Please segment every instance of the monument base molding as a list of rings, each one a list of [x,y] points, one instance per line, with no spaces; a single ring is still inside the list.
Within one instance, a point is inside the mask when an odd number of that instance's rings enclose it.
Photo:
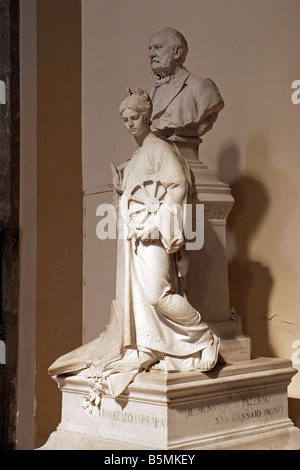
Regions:
[[[144,372],[139,374],[123,395],[116,399],[109,395],[108,389],[102,397],[100,406],[90,413],[82,407],[84,398],[89,392],[89,382],[84,372],[76,375],[57,376],[56,380],[62,392],[62,418],[57,430],[51,434],[47,442],[40,450],[88,450],[92,449],[113,450],[140,450],[144,449],[169,450],[225,450],[250,449],[285,450],[300,449],[300,430],[294,426],[288,415],[287,387],[296,371],[288,360],[265,358],[259,358],[230,364],[219,364],[211,371],[207,373],[192,372],[186,373],[163,373],[159,371]]]

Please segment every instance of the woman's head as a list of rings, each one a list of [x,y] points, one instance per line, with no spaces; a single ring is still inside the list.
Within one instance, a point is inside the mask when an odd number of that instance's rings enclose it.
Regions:
[[[129,133],[134,136],[137,141],[141,143],[145,137],[149,134],[150,130],[151,119],[152,109],[152,103],[150,98],[148,94],[144,91],[139,89],[135,89],[132,93],[130,89],[127,89],[126,96],[119,108],[120,113],[125,126]]]
[[[122,102],[119,108],[119,113],[120,111],[121,116],[126,109],[130,109],[134,111],[143,115],[145,119],[150,122],[152,111],[152,102],[148,94],[143,90],[137,88],[132,91],[129,89],[126,90],[125,98]]]

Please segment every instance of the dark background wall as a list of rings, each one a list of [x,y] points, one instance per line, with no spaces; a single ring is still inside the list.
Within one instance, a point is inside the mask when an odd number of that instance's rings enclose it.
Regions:
[[[0,340],[4,340],[6,345],[6,365],[0,365],[0,448],[13,448],[15,443],[16,419],[16,382],[18,331],[18,297],[19,275],[19,145],[20,141],[19,134],[19,0],[0,0],[0,78],[5,84],[6,94],[5,103],[0,104],[0,221],[1,288]]]

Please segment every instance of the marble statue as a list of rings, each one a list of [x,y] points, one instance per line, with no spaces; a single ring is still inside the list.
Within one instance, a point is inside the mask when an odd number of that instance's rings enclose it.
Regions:
[[[176,143],[169,140],[170,136],[193,138],[197,140],[211,128],[224,104],[216,85],[209,79],[199,78],[190,73],[183,65],[188,51],[187,43],[182,34],[171,28],[165,28],[150,38],[149,53],[153,73],[157,75],[157,80],[149,95],[143,90],[128,91],[119,110],[126,128],[136,141],[137,149],[127,161],[117,167],[112,163],[113,184],[120,203],[120,225],[125,235],[119,241],[117,282],[122,284],[121,291],[112,302],[110,320],[105,331],[92,341],[58,358],[48,370],[51,375],[86,373],[91,379],[91,392],[86,405],[98,405],[105,380],[113,397],[119,396],[141,371],[152,369],[167,371],[209,371],[215,366],[218,356],[220,341],[203,320],[199,312],[188,301],[186,293],[186,277],[188,270],[188,259],[185,249],[184,221],[186,216],[186,206],[190,202],[193,188],[191,170],[186,160],[181,154]]]
[[[124,293],[123,306],[111,321],[106,330],[97,339],[58,359],[49,369],[50,374],[73,373],[89,367],[94,383],[93,399],[99,400],[96,391],[101,389],[101,381],[107,380],[113,397],[120,395],[138,373],[151,367],[165,371],[211,370],[218,360],[219,339],[202,320],[200,315],[187,300],[181,282],[186,273],[184,250],[185,239],[182,220],[191,189],[190,173],[187,164],[171,143],[156,136],[151,130],[152,101],[145,91],[137,89],[132,92],[128,90],[127,95],[120,106],[120,113],[126,128],[136,141],[138,148],[126,162],[118,167],[112,164],[114,186],[121,199],[120,204],[126,236],[121,238],[124,245]]]
[[[44,449],[246,449],[299,449],[300,433],[288,417],[287,400],[287,387],[296,371],[288,360],[265,358],[251,359],[251,340],[243,335],[240,320],[232,311],[229,300],[226,245],[226,220],[234,203],[229,186],[221,181],[216,173],[200,161],[198,149],[204,134],[210,130],[225,104],[216,86],[211,80],[194,76],[183,66],[188,49],[186,41],[180,32],[165,27],[151,38],[149,48],[152,70],[157,80],[150,94],[140,89],[128,90],[118,110],[128,132],[136,140],[137,150],[121,165],[111,163],[115,206],[118,211],[118,238],[116,296],[111,303],[110,319],[105,331],[93,340],[57,359],[48,370],[62,391],[62,419],[56,431],[52,433]],[[184,223],[191,217],[196,224],[199,205],[203,205],[203,218],[204,247],[190,252],[188,225]],[[210,374],[200,374],[212,370],[218,361],[221,365]],[[94,308],[101,313],[101,304]]]
[[[182,291],[178,274],[183,256],[179,256],[179,264],[176,263],[178,253],[184,245],[185,240],[178,214],[183,214],[190,190],[189,171],[183,159],[174,150],[170,143],[156,137],[150,129],[152,109],[152,103],[146,92],[137,89],[133,93],[129,91],[127,96],[120,106],[120,113],[127,129],[137,142],[138,148],[118,175],[117,191],[122,191],[121,206],[125,215],[125,224],[130,222],[130,232],[125,240],[126,248],[126,292],[130,293],[125,302],[125,327],[126,337],[124,346],[137,348],[141,366],[145,369],[159,361],[166,369],[191,370],[209,370],[216,364],[218,340],[201,320],[201,316],[189,303]]]
[[[187,42],[181,33],[172,28],[164,28],[158,32],[150,39],[149,48],[149,57],[151,61],[151,68],[157,79],[150,93],[153,104],[152,129],[157,135],[169,136],[174,135],[188,137],[201,137],[210,130],[224,106],[224,102],[217,87],[211,79],[198,77],[191,73],[183,66],[188,52]]]

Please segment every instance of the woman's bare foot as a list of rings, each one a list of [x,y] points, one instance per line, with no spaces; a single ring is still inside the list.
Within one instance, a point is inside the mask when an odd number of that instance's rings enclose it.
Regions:
[[[211,370],[215,365],[217,361],[220,341],[218,337],[213,334],[213,339],[212,343],[205,348],[202,352],[199,368],[202,372]]]

